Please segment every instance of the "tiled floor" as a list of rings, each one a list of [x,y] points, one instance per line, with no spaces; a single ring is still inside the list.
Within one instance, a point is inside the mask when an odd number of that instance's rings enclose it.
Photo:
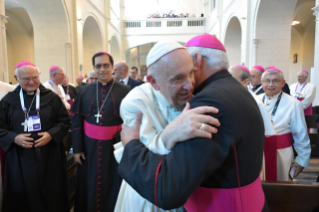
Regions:
[[[316,182],[319,172],[319,159],[311,159],[309,168],[305,168],[302,173],[298,174],[300,175],[293,181],[301,181],[312,182]]]

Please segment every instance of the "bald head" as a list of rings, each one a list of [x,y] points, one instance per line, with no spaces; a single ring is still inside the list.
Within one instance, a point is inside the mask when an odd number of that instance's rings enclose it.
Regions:
[[[129,70],[128,64],[124,61],[120,61],[116,63],[114,67],[114,74],[117,79],[125,79],[128,75],[128,68]]]
[[[250,81],[250,76],[248,72],[236,66],[229,68],[229,73],[239,82],[240,82],[246,89]]]
[[[254,68],[253,68],[250,70],[251,84],[254,88],[255,87],[261,84],[261,77],[263,72],[261,70]]]

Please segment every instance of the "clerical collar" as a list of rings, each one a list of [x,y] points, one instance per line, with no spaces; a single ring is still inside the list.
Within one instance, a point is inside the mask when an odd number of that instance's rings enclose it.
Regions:
[[[34,95],[34,91],[32,92],[27,92],[27,95]]]
[[[298,85],[301,86],[305,85],[307,82],[307,81],[303,83],[299,83],[298,81]]]
[[[195,95],[201,91],[209,84],[220,79],[227,77],[231,77],[231,76],[227,70],[221,70],[223,71],[219,71],[209,77],[200,85],[194,90],[194,95]]]
[[[265,92],[265,95],[267,99],[268,100],[277,99],[281,92],[281,90],[278,94],[271,96],[267,96]]]
[[[112,83],[114,79],[112,78],[111,80],[106,83],[99,81],[98,82],[99,86],[106,86],[110,84],[112,84]]]
[[[161,93],[162,92],[155,90],[153,87],[152,89],[154,94],[156,98],[157,102],[165,107],[175,107],[169,103]]]

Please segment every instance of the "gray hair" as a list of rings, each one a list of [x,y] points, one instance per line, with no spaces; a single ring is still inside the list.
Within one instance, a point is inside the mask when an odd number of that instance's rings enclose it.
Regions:
[[[250,78],[250,75],[247,71],[243,70],[242,71],[242,72],[240,76],[240,79],[243,81]]]
[[[19,72],[18,72],[20,68],[25,67],[23,66],[20,67],[15,69],[15,74],[14,74],[17,78],[19,81]],[[38,70],[38,74],[40,75],[41,73],[38,67],[34,67]],[[25,66],[27,66],[26,64]],[[33,66],[32,65],[32,67],[33,67]]]
[[[229,66],[228,57],[226,52],[220,50],[208,48],[200,47],[186,47],[187,50],[194,60],[194,57],[196,53],[199,53],[206,59],[209,66],[210,67],[214,70],[220,70],[224,69],[228,70]]]
[[[308,74],[306,72],[302,71],[298,71],[297,74],[302,73],[304,77],[308,77]]]
[[[88,76],[89,78],[95,76],[97,76],[97,73],[96,75],[95,70],[94,72],[93,70],[89,72]]]
[[[282,80],[284,80],[284,76],[283,73],[276,71],[269,69],[271,70],[266,71],[262,74],[261,79],[262,81],[267,75],[271,75],[278,74]]]
[[[55,73],[56,73],[59,68],[61,68],[64,72],[64,68],[62,67],[57,67],[57,68],[50,72],[50,77]]]
[[[151,75],[153,78],[158,80],[160,75],[158,70],[163,68],[163,63],[166,64],[172,62],[171,58],[166,55],[165,55],[158,60],[152,64],[148,67],[148,75]]]

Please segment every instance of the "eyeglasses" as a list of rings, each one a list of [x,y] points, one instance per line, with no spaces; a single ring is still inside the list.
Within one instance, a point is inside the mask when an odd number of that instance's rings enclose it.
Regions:
[[[272,80],[263,80],[263,82],[269,85],[269,83],[270,85],[272,81],[272,84],[276,85],[280,83],[282,81],[279,79],[273,79],[275,80],[270,81]]]
[[[110,66],[110,64],[98,64],[94,66],[96,70],[97,68],[98,70],[102,68],[103,66],[103,68],[108,69]]]
[[[62,76],[63,77],[66,75],[64,73],[60,74],[62,73],[55,73]]]
[[[24,77],[19,80],[23,81],[25,83],[32,81],[35,81],[39,79],[39,76],[33,76],[35,77],[27,78]]]
[[[91,78],[88,79],[93,80],[98,80],[98,78],[89,77]]]

